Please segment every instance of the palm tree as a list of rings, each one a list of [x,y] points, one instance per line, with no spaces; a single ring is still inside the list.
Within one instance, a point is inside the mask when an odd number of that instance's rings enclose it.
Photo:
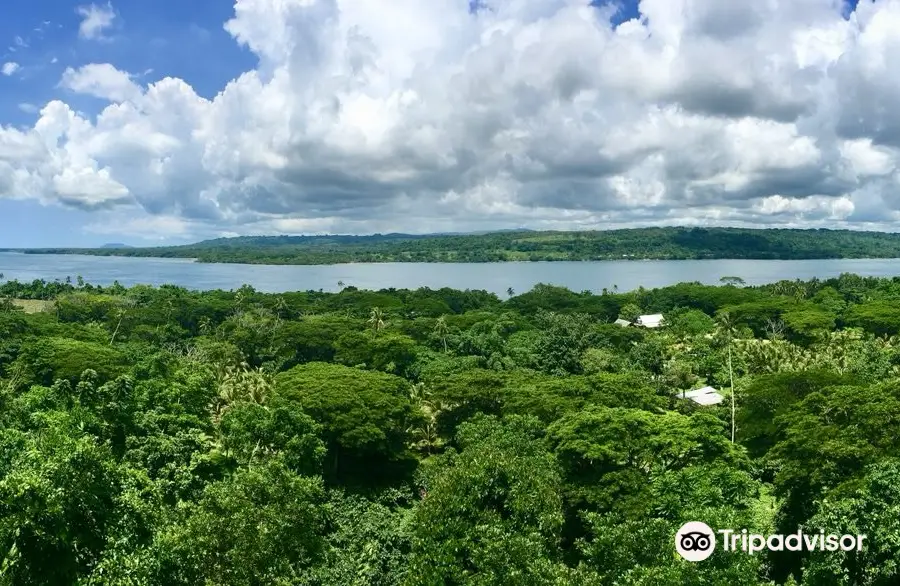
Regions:
[[[221,418],[230,407],[232,403],[236,401],[238,397],[238,387],[235,383],[237,374],[237,369],[231,366],[219,370],[218,375],[219,380],[218,385],[218,392],[210,408],[214,424],[218,425]]]
[[[262,368],[252,369],[245,362],[238,367],[228,366],[219,372],[218,394],[211,406],[213,421],[217,423],[229,408],[235,403],[243,401],[249,402],[264,406],[267,402],[273,387],[272,379]]]
[[[247,400],[258,405],[265,405],[272,390],[272,383],[267,373],[261,367],[251,371],[245,371],[243,381]]]
[[[447,345],[447,336],[449,332],[449,328],[446,322],[445,316],[442,316],[437,319],[434,329],[434,333],[442,340],[445,354],[448,350]]]
[[[725,340],[728,354],[728,366],[731,394],[731,440],[733,444],[735,440],[735,398],[732,357],[732,347],[734,339],[737,335],[737,329],[736,325],[728,312],[722,312],[719,317],[718,324],[718,334]]]
[[[419,382],[410,386],[410,398],[412,403],[417,406],[421,414],[421,418],[418,426],[412,426],[406,430],[413,440],[411,448],[424,451],[430,455],[435,448],[440,448],[442,443],[438,430],[438,417],[443,407],[440,401],[433,401],[429,400],[431,393],[423,383]]]
[[[512,297],[515,293],[514,289],[512,287],[508,287],[506,291],[509,297]]]
[[[412,403],[417,404],[425,400],[428,395],[430,394],[424,382],[418,382],[410,385],[409,390],[409,397]]]
[[[384,320],[384,313],[380,308],[376,307],[371,310],[370,316],[368,322],[373,331],[373,335],[377,335],[377,333],[386,327]]]
[[[343,289],[345,287],[345,283],[341,280],[340,279],[337,283],[339,289]]]
[[[407,430],[412,438],[411,447],[418,450],[423,451],[430,456],[434,449],[441,447],[442,443],[438,430],[436,417],[430,416],[426,416],[425,420],[421,425],[411,427]]]

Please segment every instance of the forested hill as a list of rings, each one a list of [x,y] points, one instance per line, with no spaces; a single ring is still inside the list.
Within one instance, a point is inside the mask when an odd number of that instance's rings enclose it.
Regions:
[[[752,229],[732,228],[689,228],[667,227],[585,232],[564,231],[550,232],[523,231],[460,235],[436,235],[380,234],[365,236],[338,235],[330,236],[261,236],[215,239],[184,246],[141,248],[59,249],[32,249],[25,252],[36,254],[78,254],[156,257],[195,258],[202,262],[273,264],[325,264],[355,262],[470,262],[638,259],[712,259],[719,258],[764,259],[900,258],[900,234],[841,230]]]

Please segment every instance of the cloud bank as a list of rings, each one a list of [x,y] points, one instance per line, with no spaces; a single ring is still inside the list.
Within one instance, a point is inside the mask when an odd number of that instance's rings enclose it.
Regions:
[[[187,82],[169,77],[143,86],[139,77],[104,63],[66,70],[59,86],[110,102],[96,118],[84,118],[61,100],[44,105],[33,128],[0,127],[0,197],[29,197],[95,211],[103,218],[126,218],[133,233],[210,235],[223,233],[429,231],[527,226],[533,228],[600,228],[656,224],[714,224],[891,228],[900,215],[900,76],[893,64],[900,63],[900,0],[863,0],[850,15],[839,0],[642,0],[639,19],[611,25],[614,8],[591,6],[587,0],[482,0],[473,11],[466,0],[238,0],[225,30],[259,57],[258,67],[235,78],[212,100],[198,96]]]

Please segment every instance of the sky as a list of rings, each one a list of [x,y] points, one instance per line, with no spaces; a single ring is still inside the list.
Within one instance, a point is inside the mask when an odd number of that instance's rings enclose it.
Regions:
[[[532,229],[599,229],[661,225],[840,228],[897,231],[900,203],[900,0],[628,0],[191,0],[123,0],[101,3],[7,0],[0,23],[0,247],[176,244],[231,235],[475,231],[524,227]]]

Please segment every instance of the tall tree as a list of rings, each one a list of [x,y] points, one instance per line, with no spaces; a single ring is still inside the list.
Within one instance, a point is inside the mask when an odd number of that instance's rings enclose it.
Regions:
[[[723,310],[718,317],[718,324],[717,333],[724,342],[727,350],[727,365],[729,374],[731,410],[731,438],[732,444],[735,440],[736,426],[736,404],[733,367],[733,343],[738,333],[737,327],[729,312]]]
[[[444,349],[445,354],[448,350],[447,343],[447,336],[449,333],[449,328],[445,316],[440,316],[436,321],[435,326],[433,331],[439,338],[442,342]]]
[[[384,320],[384,312],[378,307],[373,307],[369,315],[368,323],[372,330],[374,336],[376,335],[387,326]]]

